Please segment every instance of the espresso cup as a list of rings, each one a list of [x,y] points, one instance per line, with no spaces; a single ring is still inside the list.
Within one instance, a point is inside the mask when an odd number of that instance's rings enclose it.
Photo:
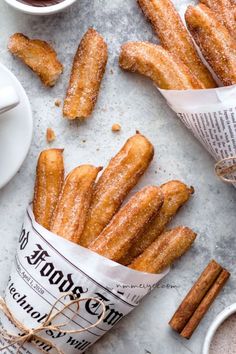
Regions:
[[[20,101],[19,97],[14,87],[10,86],[0,87],[0,119],[5,116],[2,115],[2,113],[4,113],[10,110],[18,105]]]
[[[50,15],[59,12],[63,11],[66,8],[72,5],[76,0],[62,0],[58,1],[48,0],[23,0],[25,1],[17,0],[5,0],[6,3],[17,10],[18,10],[25,13],[33,15]],[[36,3],[36,1],[41,2],[40,6],[34,6]]]

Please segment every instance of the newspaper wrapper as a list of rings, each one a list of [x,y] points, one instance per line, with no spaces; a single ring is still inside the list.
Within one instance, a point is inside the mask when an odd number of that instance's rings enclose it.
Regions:
[[[51,341],[66,354],[82,353],[102,336],[120,320],[137,306],[145,295],[153,289],[160,280],[167,274],[168,270],[159,275],[139,272],[120,265],[76,244],[70,242],[50,232],[35,222],[31,207],[28,207],[25,219],[19,239],[19,242],[7,288],[5,292],[5,302],[18,321],[31,328],[37,327],[46,317],[55,301],[65,292],[71,292],[79,298],[95,297],[103,301],[106,307],[106,311],[102,321],[99,325],[82,333],[70,335],[47,330],[39,335]],[[95,301],[89,300],[81,303],[79,311],[74,311],[73,319],[70,323],[70,329],[85,328],[97,321],[101,315],[101,305]],[[40,348],[46,352],[55,354],[55,349],[40,341],[36,344],[25,343],[18,353],[32,354],[41,353]],[[1,312],[0,317],[1,326],[10,333],[19,333],[19,331]],[[17,346],[2,350],[4,354],[17,353]],[[62,322],[67,320],[67,312],[62,314]],[[6,341],[1,337],[0,346],[6,345]]]
[[[204,90],[185,90],[181,91],[177,90],[166,90],[158,89],[165,98],[168,104],[186,126],[203,145],[214,158],[215,160],[219,161],[226,158],[236,156],[236,85]]]

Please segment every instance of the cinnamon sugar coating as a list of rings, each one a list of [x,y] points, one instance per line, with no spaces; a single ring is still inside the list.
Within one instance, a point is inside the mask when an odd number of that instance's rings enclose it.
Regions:
[[[105,257],[117,262],[126,254],[127,250],[131,247],[135,240],[158,211],[163,203],[163,195],[160,188],[153,186],[149,186],[143,188],[132,197],[115,215],[109,224],[89,247],[89,249]]]
[[[233,38],[236,39],[236,5],[234,1],[232,0],[200,0],[200,2],[204,4],[210,8],[214,13],[218,21],[220,21],[228,30]]]
[[[110,221],[121,205],[128,193],[136,184],[148,167],[154,155],[154,148],[147,138],[140,134],[136,134],[128,139],[125,144],[121,149],[111,160],[96,184],[92,198],[92,202],[89,210],[86,222],[85,227],[80,239],[80,244],[85,247],[88,247],[96,238]]]
[[[71,241],[78,243],[79,239],[84,227],[86,217],[91,200],[95,180],[100,169],[91,165],[81,165],[71,171],[66,178],[63,187],[60,197],[53,215],[50,227],[50,231]]]
[[[160,186],[164,196],[164,202],[158,213],[150,223],[144,232],[140,236],[132,247],[125,256],[120,262],[125,265],[129,264],[148,247],[149,247],[151,243],[161,235],[167,225],[175,215],[181,206],[182,206],[187,202],[194,191],[192,187],[189,187],[182,182],[173,180],[166,183]]]
[[[80,43],[74,58],[71,74],[69,85],[64,103],[63,112],[64,116],[69,119],[83,118],[87,118],[92,112],[96,103],[102,78],[105,71],[108,55],[107,46],[102,36],[91,27],[84,35]]]
[[[11,53],[20,59],[36,73],[40,78],[44,85],[49,86],[54,86],[56,82],[61,74],[63,70],[63,66],[58,59],[55,51],[47,42],[37,39],[30,39],[26,36],[21,33],[16,33],[9,38],[8,48]]]
[[[192,230],[187,227],[180,226],[165,232],[155,241],[138,257],[131,263],[129,267],[136,270],[151,273],[160,273],[167,267],[173,263],[176,259],[180,257],[190,248],[196,237],[196,234]]]
[[[129,42],[122,45],[119,59],[119,63],[122,69],[140,73],[152,79],[156,85],[162,89],[174,89],[178,90],[193,89],[201,89],[203,86],[190,71],[180,60],[160,46],[146,42]]]
[[[200,4],[196,6],[189,6],[185,14],[186,22],[191,33],[195,41],[198,45],[202,53],[216,74],[225,86],[235,84],[236,82],[236,42],[230,34],[226,27],[222,23],[217,20],[213,11],[203,4]]]
[[[41,153],[38,159],[34,192],[33,209],[34,216],[36,221],[45,228],[49,229],[52,216],[58,200],[60,194],[64,179],[64,173],[63,150],[61,149],[49,149],[41,152]]]
[[[216,87],[216,83],[213,79],[211,74],[202,62],[197,52],[192,39],[185,27],[180,17],[173,4],[170,0],[138,0],[138,3],[146,17],[151,23],[160,40],[161,45],[167,50],[173,54],[186,65],[195,77],[202,83],[204,88],[209,88]]]

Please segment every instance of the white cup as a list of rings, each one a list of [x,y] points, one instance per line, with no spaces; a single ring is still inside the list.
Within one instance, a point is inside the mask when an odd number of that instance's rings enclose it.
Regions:
[[[5,0],[5,2],[17,10],[18,10],[25,13],[33,15],[49,15],[60,12],[66,8],[72,5],[76,0],[64,0],[60,2],[57,4],[48,6],[40,7],[29,5],[21,2],[17,0]]]
[[[19,97],[14,87],[10,86],[7,86],[0,88],[0,118],[2,118],[4,116],[1,114],[6,112],[6,111],[10,110],[18,105],[20,101]]]
[[[236,313],[236,303],[233,304],[227,307],[221,312],[219,313],[213,321],[208,330],[205,338],[202,350],[202,354],[209,354],[209,351],[212,340],[216,331],[223,322],[229,317],[233,314]]]

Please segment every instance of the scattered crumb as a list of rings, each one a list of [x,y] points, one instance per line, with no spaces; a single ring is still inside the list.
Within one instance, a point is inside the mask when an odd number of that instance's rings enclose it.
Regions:
[[[52,128],[47,128],[46,135],[46,139],[48,143],[53,142],[56,138],[55,132],[54,132]]]
[[[97,147],[96,151],[100,151],[99,147],[98,149]]]
[[[61,100],[60,99],[56,99],[55,102],[55,106],[60,107],[61,105]]]
[[[111,68],[110,73],[111,74],[113,74],[113,70]]]
[[[82,140],[83,143],[87,142],[85,141],[87,140]]]
[[[159,172],[155,171],[153,172],[156,174]]]
[[[120,124],[116,124],[118,123],[112,125],[112,130],[113,132],[117,132],[121,130],[121,128]]]

